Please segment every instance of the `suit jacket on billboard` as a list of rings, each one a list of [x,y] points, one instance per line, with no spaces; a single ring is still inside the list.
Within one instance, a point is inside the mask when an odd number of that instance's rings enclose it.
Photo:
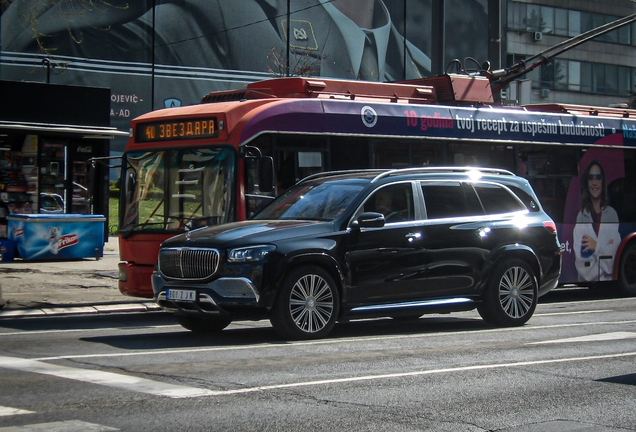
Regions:
[[[4,50],[20,52],[39,52],[42,44],[51,55],[120,61],[150,62],[154,60],[156,64],[220,69],[228,71],[228,78],[238,71],[251,71],[282,75],[287,46],[287,0],[173,0],[166,2],[158,2],[154,12],[150,1],[111,1],[101,6],[80,11],[68,9],[70,2],[49,2],[47,7],[36,1],[16,0],[3,15],[2,38]],[[346,47],[344,36],[329,14],[318,0],[292,0],[290,15],[290,65],[292,73],[303,69],[310,74],[328,77],[353,78],[357,77]],[[393,24],[388,42],[385,74],[380,80],[388,80],[416,78],[429,75],[430,61],[426,55],[413,45],[405,41]],[[37,31],[41,36],[39,42],[34,39],[31,22],[35,22]],[[154,54],[151,50],[153,19],[155,24]]]

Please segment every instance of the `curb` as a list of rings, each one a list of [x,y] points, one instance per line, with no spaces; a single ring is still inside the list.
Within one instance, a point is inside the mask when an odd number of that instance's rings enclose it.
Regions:
[[[11,318],[52,317],[57,316],[86,315],[108,314],[113,313],[146,312],[161,311],[162,309],[154,303],[149,302],[145,303],[109,304],[107,305],[83,306],[65,306],[29,309],[0,310],[0,319]]]

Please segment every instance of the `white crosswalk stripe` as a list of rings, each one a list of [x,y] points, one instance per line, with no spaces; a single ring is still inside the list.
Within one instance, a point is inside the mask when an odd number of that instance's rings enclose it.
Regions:
[[[529,343],[530,345],[547,344],[576,343],[587,342],[594,342],[616,340],[631,339],[636,338],[636,332],[614,332],[610,333],[595,334],[556,340],[551,340]]]
[[[95,370],[83,369],[56,365],[34,360],[0,356],[0,367],[27,372],[37,373],[117,388],[160,396],[179,398],[196,397],[215,394],[216,392],[204,389],[158,382],[138,377]]]
[[[54,432],[97,432],[118,431],[119,429],[109,427],[97,424],[89,423],[76,420],[71,420],[69,421],[55,422],[35,424],[29,425],[8,427],[0,428],[0,432],[35,432],[39,431]]]
[[[32,411],[16,408],[2,406],[0,406],[0,417],[24,414],[30,414],[35,413]]]

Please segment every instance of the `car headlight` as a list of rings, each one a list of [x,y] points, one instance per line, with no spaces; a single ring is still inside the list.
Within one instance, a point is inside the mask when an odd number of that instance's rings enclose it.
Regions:
[[[260,261],[264,260],[268,253],[273,251],[277,248],[272,245],[260,245],[256,246],[237,248],[229,250],[228,255],[228,262],[249,262]]]

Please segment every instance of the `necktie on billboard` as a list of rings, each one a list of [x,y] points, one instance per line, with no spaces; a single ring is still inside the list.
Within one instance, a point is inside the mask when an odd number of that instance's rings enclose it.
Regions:
[[[376,47],[372,35],[366,35],[365,44],[361,63],[357,79],[371,81],[379,81],[379,70]]]

